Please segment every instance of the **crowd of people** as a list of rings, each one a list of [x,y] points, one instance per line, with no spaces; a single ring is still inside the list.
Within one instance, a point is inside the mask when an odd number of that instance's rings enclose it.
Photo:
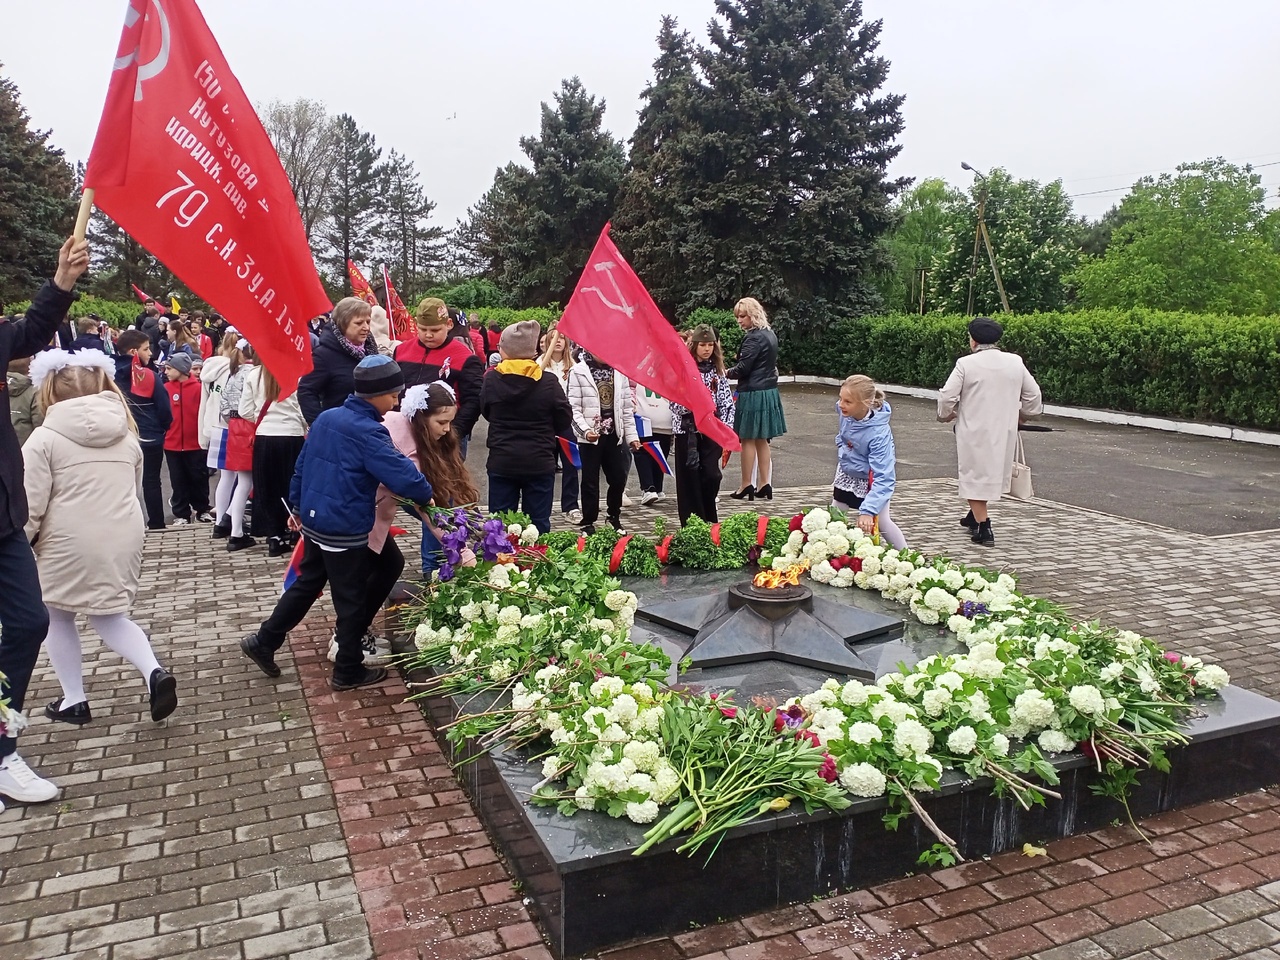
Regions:
[[[25,317],[0,322],[0,361],[7,369],[0,447],[0,669],[11,714],[0,741],[0,795],[27,802],[51,799],[58,790],[21,760],[14,740],[38,650],[46,644],[62,695],[44,708],[49,719],[79,725],[93,719],[82,676],[77,614],[142,675],[152,719],[160,721],[177,709],[177,679],[159,663],[144,631],[130,619],[146,533],[167,526],[161,469],[168,463],[172,524],[206,523],[231,553],[264,544],[272,557],[298,552],[296,577],[241,651],[271,677],[280,676],[274,655],[328,585],[337,617],[329,648],[335,691],[381,682],[389,649],[371,627],[406,564],[391,532],[398,511],[405,508],[422,524],[421,569],[427,577],[443,563],[444,548],[433,510],[474,504],[480,499],[467,458],[474,427],[486,421],[488,510],[526,512],[541,533],[551,529],[557,474],[562,521],[590,535],[601,517],[619,531],[633,464],[645,507],[665,498],[664,477],[673,474],[680,523],[696,517],[715,524],[728,452],[700,430],[691,411],[638,384],[557,330],[523,320],[498,331],[429,297],[417,305],[414,338],[395,342],[384,310],[349,297],[312,323],[313,368],[289,394],[239,331],[217,315],[168,316],[150,301],[132,328],[117,332],[86,316],[74,338],[65,318],[76,280],[88,265],[87,243],[68,240],[60,252],[56,276],[39,291]],[[1040,412],[1040,390],[1018,356],[997,349],[1001,325],[982,317],[970,324],[970,347],[939,394],[938,419],[955,423],[961,492],[971,509],[961,522],[977,544],[995,543],[986,505],[1008,491],[1019,423]],[[733,365],[728,367],[717,330],[702,324],[682,335],[717,417],[741,440],[741,483],[726,495],[739,500],[773,499],[771,441],[787,432],[778,386],[778,340],[759,301],[745,297],[733,309],[745,337]],[[839,387],[832,503],[900,548],[907,540],[890,513],[897,473],[890,404],[871,378],[853,374]]]

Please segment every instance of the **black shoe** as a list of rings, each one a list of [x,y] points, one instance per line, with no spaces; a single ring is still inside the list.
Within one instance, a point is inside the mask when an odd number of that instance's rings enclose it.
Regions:
[[[973,532],[971,536],[972,542],[979,545],[987,546],[991,546],[995,544],[995,538],[992,529],[990,520],[989,519],[980,523]]]
[[[974,517],[972,510],[970,510],[965,517],[960,520],[960,526],[972,532],[978,530],[979,524]]]
[[[269,537],[267,541],[267,555],[270,557],[276,557],[284,555],[291,552],[291,548],[283,538]]]
[[[351,680],[340,680],[335,676],[331,681],[331,688],[335,691],[345,691],[379,683],[387,678],[388,672],[384,667],[371,668],[364,667],[362,674]]]
[[[767,484],[755,491],[755,498],[773,500],[773,493],[771,484]]]
[[[67,708],[62,708],[62,697],[46,705],[45,712],[46,717],[52,720],[80,726],[89,723],[92,719],[91,710],[86,700]]]
[[[591,537],[597,531],[593,523],[580,528],[580,535],[584,537]]]
[[[166,718],[174,712],[178,702],[176,694],[176,678],[162,667],[157,667],[152,673],[149,679],[150,701],[150,711],[152,720],[158,722]]]
[[[230,537],[231,531],[231,525],[229,519],[225,517],[223,519],[215,523],[212,528],[211,539],[225,539]]]
[[[749,484],[747,486],[733,493],[729,494],[730,498],[737,500],[745,499],[749,501],[754,501],[755,497],[755,490],[753,485]]]
[[[243,535],[239,537],[228,537],[226,549],[229,553],[256,546],[257,542],[254,538],[248,535]]]
[[[625,536],[627,532],[622,525],[620,517],[610,517],[606,520],[619,536]]]
[[[243,653],[257,665],[268,677],[277,678],[281,675],[280,669],[274,660],[273,654],[261,648],[258,642],[256,634],[251,634],[243,639],[240,646]]]

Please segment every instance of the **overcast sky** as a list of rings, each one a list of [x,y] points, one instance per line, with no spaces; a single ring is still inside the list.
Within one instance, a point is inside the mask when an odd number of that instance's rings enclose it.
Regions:
[[[1273,199],[1280,180],[1280,134],[1273,100],[1280,87],[1280,58],[1275,55],[1280,9],[1275,0],[1227,0],[1214,6],[1188,0],[865,0],[866,15],[884,20],[881,51],[892,63],[887,90],[906,95],[904,147],[892,173],[969,183],[960,161],[1043,181],[1062,178],[1080,213],[1096,217],[1117,201],[1135,177],[1215,155],[1257,165]],[[486,190],[498,165],[522,157],[517,138],[538,131],[540,101],[549,100],[564,76],[579,75],[589,91],[607,100],[606,125],[624,140],[633,130],[640,92],[650,77],[660,16],[667,12],[700,37],[714,12],[713,0],[199,0],[201,8],[236,75],[254,102],[308,97],[350,114],[386,148],[396,148],[414,160],[442,225],[451,226]],[[88,156],[126,8],[125,0],[0,0],[0,60],[37,127],[53,129],[53,140],[73,161]]]

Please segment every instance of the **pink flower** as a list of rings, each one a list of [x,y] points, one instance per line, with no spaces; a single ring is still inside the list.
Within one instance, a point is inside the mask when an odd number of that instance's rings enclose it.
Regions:
[[[838,777],[837,765],[834,757],[825,753],[822,764],[818,771],[818,775],[828,783],[832,783],[836,781]]]
[[[1177,652],[1166,651],[1163,655],[1165,659],[1172,663],[1178,663],[1182,659],[1180,654],[1176,653]]]
[[[723,716],[727,718],[735,718],[737,714],[737,707],[721,707],[720,711]]]

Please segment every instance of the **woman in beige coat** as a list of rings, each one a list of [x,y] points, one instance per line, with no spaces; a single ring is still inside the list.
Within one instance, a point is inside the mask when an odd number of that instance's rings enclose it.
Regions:
[[[987,509],[988,502],[998,500],[1010,487],[1019,422],[1042,412],[1041,390],[1018,355],[1001,351],[996,344],[1004,331],[998,322],[979,317],[969,324],[971,354],[960,358],[939,395],[937,416],[941,422],[954,422],[958,459],[959,496],[969,501],[970,511],[960,523],[971,531],[973,542],[990,546],[995,542]]]
[[[148,686],[152,719],[159,721],[173,712],[177,703],[175,679],[157,661],[145,633],[127,616],[137,591],[144,537],[144,522],[137,494],[142,468],[142,452],[130,414],[113,380],[114,362],[103,354],[86,351],[73,354],[55,350],[36,355],[30,370],[46,417],[24,446],[25,487],[31,510],[25,532],[34,548],[44,601],[51,621],[45,646],[64,694],[45,708],[49,719],[81,725],[92,720],[83,685],[80,638],[75,625],[75,614],[84,614],[108,647],[138,668]]]

